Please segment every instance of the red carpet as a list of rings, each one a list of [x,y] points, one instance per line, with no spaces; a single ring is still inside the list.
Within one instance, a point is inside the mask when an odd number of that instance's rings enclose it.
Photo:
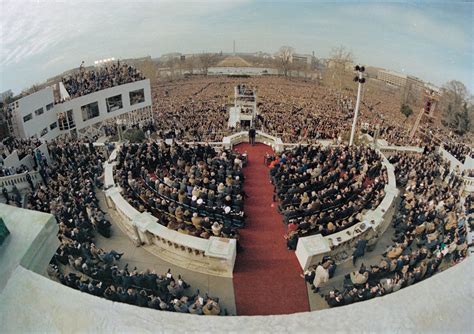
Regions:
[[[286,249],[286,241],[283,236],[287,230],[277,209],[277,204],[272,202],[273,188],[269,176],[269,169],[264,164],[264,157],[266,153],[273,153],[271,148],[263,144],[252,146],[248,144],[241,144],[236,147],[237,152],[248,152],[248,164],[244,171],[245,178],[244,189],[249,197],[245,200],[246,226],[241,231],[241,241],[244,251],[238,254],[233,278],[237,315],[257,315],[286,314],[298,312],[309,311],[309,304],[307,292],[304,280],[299,276],[301,269],[294,252]]]

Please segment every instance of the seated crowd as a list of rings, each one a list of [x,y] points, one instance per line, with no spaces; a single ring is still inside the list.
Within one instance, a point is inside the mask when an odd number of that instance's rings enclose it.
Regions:
[[[380,260],[379,264],[366,267],[363,263],[359,269],[347,275],[342,289],[333,289],[325,296],[328,303],[331,307],[344,305],[385,295],[416,283],[462,260],[466,255],[467,250],[466,225],[468,212],[460,202],[460,190],[462,186],[462,181],[455,173],[450,173],[440,161],[440,157],[431,153],[427,155],[416,155],[396,154],[389,159],[395,167],[397,182],[405,188],[399,210],[392,222],[395,232],[392,245],[388,247]],[[325,272],[324,268],[319,271]]]
[[[159,223],[171,229],[187,234],[203,238],[215,236],[238,238],[237,229],[243,227],[244,223],[243,202],[245,195],[242,188],[243,178],[242,168],[246,158],[234,152],[225,150],[218,152],[210,146],[197,145],[193,147],[183,144],[168,145],[164,142],[158,143],[148,143],[123,145],[118,155],[118,163],[116,167],[116,174],[127,201],[141,212],[149,211],[157,218]]]
[[[89,94],[101,90],[132,82],[143,80],[144,76],[135,68],[126,64],[118,62],[116,63],[88,70],[81,66],[78,71],[62,79],[62,81],[70,97],[73,98]]]
[[[102,163],[106,160],[104,154],[93,146],[79,141],[64,143],[54,141],[48,145],[53,163],[40,165],[40,173],[43,181],[27,197],[26,208],[54,214],[59,225],[59,234],[60,246],[51,262],[49,273],[63,283],[78,290],[113,300],[156,309],[197,314],[214,315],[221,313],[218,299],[200,295],[199,291],[192,295],[187,295],[185,290],[190,287],[179,277],[175,278],[169,271],[162,276],[148,270],[139,273],[136,268],[131,271],[126,266],[121,269],[116,262],[123,255],[113,250],[108,252],[95,246],[95,232],[107,238],[111,235],[110,224],[100,207],[96,192],[102,185],[100,180],[103,173]]]
[[[468,146],[464,144],[460,143],[451,142],[449,143],[444,143],[443,145],[444,149],[450,153],[459,161],[464,164],[465,161],[467,156],[469,156],[474,159],[474,150],[472,149]]]
[[[292,150],[285,152],[279,157],[269,158],[271,168],[270,173],[276,192],[276,196],[280,202],[279,209],[283,215],[285,223],[288,224],[287,245],[289,249],[295,249],[298,237],[319,233],[327,235],[343,230],[361,221],[362,210],[376,207],[384,197],[384,187],[387,182],[387,174],[376,151],[365,146],[353,147],[341,146],[324,148],[320,146],[299,146]]]

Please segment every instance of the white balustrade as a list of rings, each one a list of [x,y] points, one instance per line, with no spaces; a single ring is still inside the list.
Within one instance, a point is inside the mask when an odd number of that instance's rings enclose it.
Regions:
[[[204,239],[184,234],[168,228],[159,224],[156,217],[147,212],[142,213],[137,210],[124,199],[119,187],[114,186],[113,171],[115,163],[106,162],[104,166],[105,172],[105,186],[111,187],[105,191],[108,207],[116,210],[121,219],[117,222],[122,230],[139,246],[143,244],[148,251],[176,265],[192,270],[218,276],[231,277],[236,257],[236,239],[216,238]],[[112,153],[111,157],[115,158],[119,147]]]
[[[9,191],[15,186],[20,190],[30,187],[29,183],[28,183],[26,175],[30,174],[32,182],[35,184],[41,181],[41,177],[38,171],[33,171],[31,172],[26,172],[18,174],[8,176],[0,177],[0,190],[4,187]]]
[[[468,192],[474,192],[474,177],[464,176],[463,178],[464,186],[464,190]]]
[[[400,152],[411,154],[416,154],[423,153],[424,149],[419,147],[413,146],[380,146],[379,149],[381,151],[385,154],[387,155],[394,154]]]
[[[379,151],[382,158],[382,164],[386,168],[388,176],[388,182],[384,188],[385,196],[376,209],[365,212],[360,222],[341,231],[325,236],[319,234],[301,238],[298,240],[296,252],[297,257],[303,270],[320,262],[324,256],[330,256],[339,262],[349,259],[352,249],[358,240],[362,238],[370,238],[377,237],[384,233],[390,222],[396,198],[398,197],[399,192],[396,186],[396,180],[393,167],[385,156]]]

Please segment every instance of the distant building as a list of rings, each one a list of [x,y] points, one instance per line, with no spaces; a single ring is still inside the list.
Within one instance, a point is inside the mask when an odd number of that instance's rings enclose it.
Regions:
[[[181,59],[182,54],[177,52],[173,53],[170,53],[162,55],[159,59],[160,61],[164,62],[175,59]]]
[[[407,81],[407,75],[391,71],[385,70],[379,70],[377,74],[377,79],[378,79],[385,82],[399,87],[403,87],[406,85]]]
[[[369,79],[370,78],[377,79],[378,75],[378,72],[381,70],[383,70],[383,68],[371,66],[366,66],[365,69],[365,73]]]
[[[309,54],[293,54],[291,59],[292,63],[299,63],[311,65],[313,63],[314,57],[313,55]]]
[[[138,123],[145,117],[150,119],[152,102],[151,98],[150,79],[142,80],[121,85],[102,90],[78,97],[69,99],[69,95],[61,82],[55,85],[46,87],[33,93],[20,98],[9,104],[7,109],[10,133],[17,137],[26,138],[35,137],[49,140],[65,134],[75,137],[102,135],[100,127],[114,121],[118,118],[127,118],[132,119]],[[58,95],[67,101],[60,103],[56,103]]]
[[[406,85],[410,87],[421,91],[425,89],[425,82],[419,78],[409,75],[407,77]]]
[[[269,53],[264,52],[260,51],[259,51],[255,53],[254,52],[253,56],[262,58],[267,59],[272,59],[275,57]]]
[[[377,72],[377,79],[378,79],[392,85],[403,88],[406,87],[413,90],[421,92],[425,89],[428,88],[426,83],[421,79],[417,77],[383,69],[379,69]]]
[[[336,67],[337,63],[335,60],[331,59],[325,59],[327,60],[322,60],[326,62],[326,67],[330,69]],[[353,70],[355,65],[354,64],[353,62],[349,61],[345,61],[344,68],[346,70]]]

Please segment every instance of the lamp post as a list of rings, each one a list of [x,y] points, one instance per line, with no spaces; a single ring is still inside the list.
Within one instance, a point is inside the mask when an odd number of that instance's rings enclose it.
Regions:
[[[358,74],[354,79],[355,82],[358,82],[358,90],[356,104],[354,114],[354,118],[351,131],[349,146],[352,146],[353,144],[354,139],[355,131],[360,103],[360,99],[362,84],[365,83],[365,78],[363,78],[363,74],[362,74],[365,70],[364,66],[359,66],[358,64],[355,68],[355,69],[358,73]]]

